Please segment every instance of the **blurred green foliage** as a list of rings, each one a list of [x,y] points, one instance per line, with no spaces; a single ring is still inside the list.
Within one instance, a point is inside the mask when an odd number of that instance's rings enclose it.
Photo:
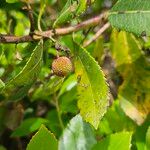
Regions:
[[[149,57],[150,41],[148,37],[138,37],[130,33],[110,28],[95,41],[85,48],[83,48],[83,43],[93,37],[98,30],[105,22],[101,21],[100,24],[89,29],[84,29],[72,34],[61,36],[54,36],[53,39],[46,39],[39,41],[14,44],[4,44],[0,43],[0,150],[39,150],[55,149],[66,150],[119,150],[150,150],[150,144],[150,68]],[[116,0],[98,0],[92,1],[80,0],[29,0],[31,6],[33,10],[33,14],[36,30],[46,30],[58,27],[72,26],[76,24],[103,12],[109,11],[116,2]],[[28,12],[25,8],[27,0],[2,0],[0,3],[0,39],[3,34],[21,36],[30,34],[30,21],[28,16]],[[73,63],[75,71],[65,77],[58,77],[52,74],[51,66],[53,61],[58,56],[68,56]],[[58,46],[62,47],[57,51]],[[130,0],[125,0],[129,4]],[[125,2],[124,0],[119,1]]]

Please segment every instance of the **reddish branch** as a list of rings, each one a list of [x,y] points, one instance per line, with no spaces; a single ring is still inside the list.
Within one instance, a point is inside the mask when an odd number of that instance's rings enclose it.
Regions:
[[[97,40],[104,31],[110,27],[110,23],[106,23],[103,27],[99,29],[97,33],[90,39],[83,44],[84,47],[86,47],[92,43],[93,42]]]
[[[62,28],[51,29],[51,30],[41,32],[39,31],[36,32],[31,35],[31,34],[25,36],[21,36],[20,38],[20,36],[4,35],[0,34],[0,43],[21,43],[28,42],[37,41],[41,39],[52,37],[55,35],[64,35],[84,29],[89,27],[98,25],[102,19],[104,19],[106,17],[106,13],[102,14],[100,14],[100,15],[87,20],[80,23],[76,25]]]
[[[4,35],[0,34],[0,43],[21,43],[35,41],[35,39],[32,39],[34,38],[30,35],[23,36],[21,37],[10,35]]]

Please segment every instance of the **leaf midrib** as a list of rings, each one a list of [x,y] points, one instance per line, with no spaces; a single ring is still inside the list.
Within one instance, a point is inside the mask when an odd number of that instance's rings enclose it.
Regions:
[[[82,65],[86,75],[89,82],[89,85],[91,88],[90,87],[92,94],[93,101],[92,99],[94,108],[94,114],[98,113],[97,112],[97,109],[95,105],[95,99],[94,101],[95,97],[94,99],[94,93],[93,95],[94,91],[91,84],[90,79],[87,73],[86,69],[83,64],[81,59],[80,58],[79,56],[79,60],[81,64]],[[95,117],[94,116],[94,118],[95,118]]]
[[[123,11],[119,10],[120,11],[113,11],[109,12],[108,16],[109,15],[117,15],[121,14],[119,15],[132,14],[139,14],[144,13],[142,14],[149,13],[150,13],[150,10],[135,10],[125,11],[127,10]]]

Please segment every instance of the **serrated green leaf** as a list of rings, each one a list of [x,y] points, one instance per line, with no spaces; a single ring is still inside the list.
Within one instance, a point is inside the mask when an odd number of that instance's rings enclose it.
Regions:
[[[149,150],[150,148],[150,125],[149,127],[146,134],[146,144],[147,150]]]
[[[34,135],[30,141],[30,142],[27,147],[27,150],[56,150],[59,148],[57,148],[58,146],[57,141],[52,133],[49,131],[48,130],[44,125],[42,125],[38,132]]]
[[[48,123],[48,120],[41,118],[31,118],[24,120],[19,127],[14,130],[11,136],[14,137],[20,137],[25,136],[29,134],[34,132],[39,129],[42,124],[44,124]]]
[[[149,85],[150,79],[150,74],[149,69],[150,71],[150,65],[146,58],[144,56],[141,50],[142,49],[140,44],[136,38],[131,34],[121,31],[123,32],[117,32],[115,29],[112,34],[111,49],[112,55],[114,59],[116,62],[117,69],[122,76],[124,80],[124,81],[120,87],[118,97],[120,101],[121,106],[126,114],[127,115],[132,119],[139,125],[143,123],[150,111],[150,103],[149,99],[150,95],[150,83]]]
[[[60,13],[58,17],[54,23],[53,26],[54,27],[60,24],[65,23],[74,17],[75,14],[77,16],[84,12],[87,6],[87,0],[68,0],[66,4]]]
[[[76,11],[76,15],[79,15],[85,11],[87,6],[87,0],[78,0],[78,7]]]
[[[96,142],[95,137],[94,139],[94,134],[90,126],[81,119],[83,118],[79,115],[77,115],[71,120],[67,127],[64,131],[63,134],[60,139],[59,144],[59,150],[90,150]]]
[[[109,13],[109,20],[112,26],[117,28],[123,30],[127,31],[132,32],[138,35],[145,35],[145,34],[149,36],[150,34],[150,25],[149,27],[150,21],[150,4],[149,0],[119,0],[114,6]]]
[[[111,135],[102,140],[96,144],[92,150],[102,150],[100,149],[105,150],[120,150],[118,149],[123,150],[130,150],[131,146],[131,142],[132,134],[131,132],[121,132],[119,133],[111,134]]]
[[[43,47],[42,41],[40,41],[33,51],[31,55],[31,56],[28,61],[24,67],[20,72],[18,75],[17,75],[11,80],[6,84],[6,86],[5,90],[12,89],[14,90],[9,97],[11,101],[12,100],[17,100],[25,96],[30,88],[36,80],[38,76],[41,69],[42,63]]]
[[[68,21],[69,19],[73,17],[73,13],[77,8],[77,2],[72,0],[68,0],[66,4],[60,13],[58,17],[55,22],[54,21],[53,27],[56,27],[58,25]]]
[[[80,113],[84,120],[90,123],[97,129],[101,118],[102,118],[105,113],[107,109],[108,103],[109,105],[108,96],[109,91],[108,88],[107,83],[106,83],[104,75],[100,67],[94,59],[90,55],[86,50],[75,43],[75,49],[74,51],[76,56],[75,61],[75,73],[79,83],[78,84],[78,96],[79,94],[78,106],[80,110]]]
[[[41,68],[42,63],[43,47],[42,41],[41,40],[33,51],[33,53],[32,53],[30,58],[23,69],[22,70],[15,78],[11,80],[9,84],[15,84],[13,85],[18,86],[25,85],[31,83],[36,79]]]

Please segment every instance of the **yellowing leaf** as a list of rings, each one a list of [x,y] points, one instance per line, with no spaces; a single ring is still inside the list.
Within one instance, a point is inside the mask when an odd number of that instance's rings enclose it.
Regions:
[[[103,73],[100,67],[94,59],[90,55],[87,51],[76,44],[75,53],[78,53],[76,54],[75,65],[75,70],[76,76],[78,79],[78,96],[79,94],[78,107],[79,107],[81,116],[85,119],[84,120],[90,123],[97,129],[101,118],[102,118],[106,111],[109,103],[108,98],[108,92],[109,92],[107,84]]]
[[[150,112],[150,71],[149,73],[150,66],[147,60],[142,53],[140,44],[133,35],[125,32],[117,32],[115,29],[112,34],[111,49],[112,55],[116,63],[117,68],[124,80],[123,84],[120,86],[119,91],[118,97],[120,101],[121,106],[127,115],[131,118],[139,125],[143,123],[147,116]]]

